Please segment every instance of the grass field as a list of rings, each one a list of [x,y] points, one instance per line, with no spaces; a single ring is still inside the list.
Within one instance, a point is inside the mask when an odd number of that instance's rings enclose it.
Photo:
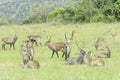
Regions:
[[[64,25],[58,24],[60,25],[47,24],[43,24],[25,25],[21,25],[1,26],[0,29],[0,39],[4,37],[12,37],[16,34],[18,35],[18,39],[15,45],[16,46],[16,50],[10,49],[12,50],[9,50],[9,46],[6,46],[7,51],[2,51],[4,50],[0,49],[0,80],[119,80],[120,76],[120,28],[120,23],[113,23],[109,24],[101,23],[91,23],[87,24],[70,24]],[[47,37],[50,37],[52,34],[52,42],[54,42],[65,41],[64,37],[64,33],[66,32],[68,37],[72,36],[71,35],[71,30],[76,30],[74,38],[72,42],[72,46],[71,57],[79,56],[79,52],[77,47],[75,44],[76,40],[81,48],[82,46],[83,48],[83,40],[85,43],[85,49],[88,53],[88,51],[93,51],[96,53],[93,45],[96,37],[100,36],[104,36],[106,40],[106,44],[109,45],[110,48],[112,52],[111,54],[111,58],[109,59],[102,59],[106,62],[104,66],[91,66],[89,65],[87,60],[85,58],[85,64],[83,65],[66,65],[65,61],[61,58],[62,54],[63,53],[59,52],[59,59],[55,54],[52,59],[50,58],[52,51],[46,47],[48,46],[44,46],[44,44],[47,40]],[[35,45],[35,57],[34,59],[39,61],[41,66],[40,69],[23,69],[21,68],[22,62],[22,57],[20,54],[20,42],[27,39],[26,36],[31,35],[29,34],[40,35],[41,35],[42,39],[42,42],[43,46],[40,46],[36,47]],[[113,33],[116,31],[117,35],[114,39],[109,32],[107,33],[108,29],[109,30]],[[2,41],[0,41],[0,45],[2,45]]]

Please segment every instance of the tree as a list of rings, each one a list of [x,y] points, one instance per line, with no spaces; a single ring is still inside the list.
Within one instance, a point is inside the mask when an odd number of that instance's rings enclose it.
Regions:
[[[30,23],[36,23],[47,22],[47,19],[48,13],[52,11],[55,7],[54,5],[49,5],[46,3],[47,4],[42,4],[34,6],[30,12],[29,13],[29,14],[26,19],[23,23],[23,24]]]
[[[73,22],[71,23],[84,22],[98,22],[100,21],[105,22],[109,22],[120,21],[120,0],[80,0],[80,1],[75,3],[70,6],[64,6],[55,8],[54,6],[52,7],[51,8],[48,4],[46,8],[45,5],[43,10],[43,7],[37,6],[31,11],[33,12],[32,16],[30,16],[28,20],[29,20],[30,23],[35,22],[40,23],[38,22],[54,21],[52,20],[66,23]],[[63,2],[66,0],[62,0]]]

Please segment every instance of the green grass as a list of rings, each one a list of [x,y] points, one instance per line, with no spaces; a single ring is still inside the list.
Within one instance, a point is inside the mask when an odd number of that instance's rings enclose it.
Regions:
[[[6,46],[7,50],[5,51],[4,52],[1,48],[0,51],[0,80],[119,80],[120,76],[120,57],[119,59],[120,53],[119,55],[120,49],[119,50],[120,46],[120,23],[113,23],[109,24],[101,23],[91,23],[89,24],[73,24],[61,25],[43,24],[25,25],[21,25],[1,26],[0,29],[0,39],[4,37],[11,37],[15,35],[13,34],[17,34],[18,35],[18,39],[15,45],[16,46],[16,50],[14,51],[13,49],[9,50],[9,46]],[[64,33],[67,32],[67,36],[70,37],[72,29],[76,31],[74,38],[72,42],[72,48],[71,57],[74,57],[79,55],[79,52],[77,47],[75,44],[76,40],[81,48],[82,46],[83,48],[83,40],[85,43],[85,50],[88,51],[94,51],[95,49],[93,45],[94,41],[97,36],[104,36],[106,40],[106,44],[111,48],[112,54],[111,58],[109,59],[102,59],[105,61],[105,65],[103,66],[92,66],[88,65],[88,63],[86,59],[85,60],[86,64],[82,65],[66,65],[65,61],[61,58],[62,54],[60,51],[59,54],[60,58],[57,58],[56,54],[52,59],[50,58],[52,51],[49,49],[43,44],[47,41],[47,37],[50,37],[52,34],[52,42],[54,42],[65,41],[64,37]],[[20,42],[27,39],[26,36],[31,34],[40,35],[41,35],[42,39],[42,42],[43,46],[35,47],[35,59],[39,61],[41,66],[40,69],[23,69],[21,68],[22,62],[22,57],[20,54]],[[110,30],[112,31],[110,32],[117,32],[117,35],[114,40],[109,32],[103,35],[103,33],[109,30]],[[0,42],[0,46],[2,43],[3,42]]]

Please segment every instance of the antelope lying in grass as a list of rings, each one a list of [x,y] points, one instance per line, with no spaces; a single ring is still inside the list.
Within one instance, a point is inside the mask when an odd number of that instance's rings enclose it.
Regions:
[[[107,47],[107,53],[106,51],[98,54],[95,56],[98,58],[110,58],[111,56],[111,49],[110,51],[109,47]]]
[[[21,51],[22,53],[25,52],[29,54],[31,60],[33,60],[34,54],[34,48],[30,43],[29,41],[26,41],[22,43],[21,46]]]
[[[35,42],[36,46],[38,46],[38,42],[41,46],[42,45],[41,42],[41,36],[37,35],[31,35],[27,36],[27,37],[32,44],[33,46]]]
[[[95,42],[95,46],[96,50],[105,50],[108,46],[102,43],[105,41],[104,37],[98,37],[96,41]]]
[[[70,39],[67,39],[66,34],[65,32],[65,36],[66,42],[61,42],[53,43],[51,42],[51,38],[50,36],[49,40],[44,44],[47,45],[50,50],[52,50],[52,55],[51,57],[52,59],[55,52],[58,58],[59,57],[58,52],[58,51],[62,51],[63,53],[62,57],[65,55],[65,59],[67,59],[70,55],[71,50],[70,52],[71,48],[71,40],[72,40],[74,35],[74,31],[73,30],[72,35]],[[64,53],[67,53],[63,51],[66,51],[63,49],[65,49],[69,50],[66,55]],[[67,45],[67,49],[66,47]],[[68,47],[69,45],[69,49]]]
[[[30,60],[30,56],[27,54],[23,54],[23,64],[24,64],[23,68],[37,68],[37,70],[40,66],[39,62],[35,60]]]
[[[79,57],[71,58],[67,58],[66,62],[67,60],[67,64],[85,64],[84,59],[85,54],[86,54],[85,50],[82,49],[77,45],[80,51],[80,56]]]
[[[16,34],[13,38],[9,38],[5,37],[7,38],[2,38],[2,43],[3,41],[2,45],[2,49],[5,50],[5,45],[7,45],[5,44],[10,45],[10,50],[13,45],[13,49],[15,50],[15,42],[16,42],[18,37],[17,36]]]
[[[104,61],[100,59],[93,59],[92,56],[92,52],[90,50],[87,55],[87,58],[90,65],[96,66],[100,66],[104,65]]]
[[[99,39],[95,42],[95,46],[96,50],[106,50],[108,46],[102,43],[100,43],[101,40],[105,40],[103,39]]]
[[[108,46],[104,44],[96,43],[95,42],[95,46],[96,50],[106,50]]]

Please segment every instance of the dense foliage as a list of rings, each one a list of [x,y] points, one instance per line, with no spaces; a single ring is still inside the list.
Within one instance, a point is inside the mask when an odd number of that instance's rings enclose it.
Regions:
[[[66,23],[81,23],[86,22],[113,22],[120,21],[120,0],[1,0],[0,7],[0,16],[1,16],[11,21],[15,24],[24,24],[35,23],[52,22],[50,21],[57,23],[55,22]],[[2,24],[2,21],[1,22]]]
[[[55,9],[53,8],[49,10],[48,10],[50,7],[44,9],[48,11],[44,11],[44,12],[42,16],[38,15],[38,17],[36,14],[36,18],[33,15],[32,18],[33,17],[36,19],[31,18],[31,16],[30,17],[27,21],[28,21],[28,22],[32,20],[32,22],[37,23],[42,22],[53,21],[57,21],[65,23],[73,22],[71,23],[86,22],[111,22],[120,21],[120,0],[80,0],[80,1],[70,6],[66,7],[67,6],[63,7],[55,8]],[[34,13],[35,16],[36,13]],[[25,23],[27,23],[26,21]]]

